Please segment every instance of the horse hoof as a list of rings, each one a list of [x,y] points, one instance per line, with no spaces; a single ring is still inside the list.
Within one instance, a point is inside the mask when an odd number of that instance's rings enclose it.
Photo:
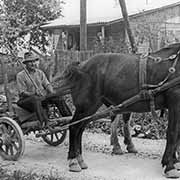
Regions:
[[[112,152],[111,154],[114,155],[122,155],[123,153],[122,149],[116,148],[114,149],[113,147]]]
[[[70,159],[69,162],[69,171],[74,172],[80,172],[81,170],[81,168],[76,158],[72,159]]]
[[[79,155],[77,158],[77,160],[79,164],[79,165],[81,168],[82,169],[87,169],[88,167],[86,163],[84,161],[82,157],[82,155]]]
[[[81,162],[78,162],[80,167],[82,168],[80,169],[88,169],[88,168],[87,164],[83,161],[79,161]]]
[[[167,178],[179,178],[180,177],[180,173],[177,169],[173,169],[171,170],[166,172],[165,175]]]
[[[138,152],[134,146],[127,146],[127,149],[128,153],[138,153]]]
[[[180,162],[178,162],[174,164],[174,167],[178,170],[180,170]]]

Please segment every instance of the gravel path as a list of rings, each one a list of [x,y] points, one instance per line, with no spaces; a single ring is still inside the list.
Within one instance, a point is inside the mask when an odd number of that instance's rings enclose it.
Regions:
[[[153,140],[141,139],[133,138],[134,143],[138,151],[137,155],[126,153],[125,147],[123,144],[123,139],[120,137],[119,139],[125,154],[120,156],[111,155],[111,148],[109,140],[111,136],[103,134],[89,133],[86,132],[83,136],[84,158],[89,167],[88,169],[83,171],[79,173],[73,173],[68,171],[68,163],[67,159],[68,145],[68,138],[66,138],[65,142],[57,147],[51,147],[44,143],[41,139],[37,139],[32,135],[26,137],[26,144],[25,153],[23,157],[17,162],[6,161],[0,160],[1,166],[10,170],[22,170],[26,172],[30,172],[31,171],[35,173],[47,175],[48,174],[52,174],[58,177],[64,177],[65,180],[121,180],[163,180],[167,179],[164,177],[160,162],[165,145],[165,140]]]

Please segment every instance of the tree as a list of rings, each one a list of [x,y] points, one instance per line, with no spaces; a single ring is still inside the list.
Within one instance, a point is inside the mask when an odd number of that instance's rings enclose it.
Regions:
[[[6,46],[5,49],[8,47],[9,50],[15,49],[19,46],[17,45],[22,45],[27,34],[29,34],[29,45],[35,45],[39,47],[42,51],[45,51],[45,46],[47,45],[46,32],[45,32],[40,29],[40,25],[56,18],[62,15],[61,13],[63,1],[61,0],[2,0],[0,4],[0,17],[1,21],[0,40],[0,45],[1,47]]]

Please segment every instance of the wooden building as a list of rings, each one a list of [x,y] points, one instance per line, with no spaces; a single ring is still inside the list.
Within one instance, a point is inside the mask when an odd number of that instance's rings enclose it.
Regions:
[[[135,39],[138,49],[138,53],[144,53],[148,51],[153,51],[158,49],[169,43],[176,42],[180,42],[180,2],[176,3],[153,9],[140,12],[140,13],[131,14],[129,17],[130,23]],[[128,46],[128,40],[125,29],[124,25],[123,18],[117,18],[110,20],[103,20],[91,23],[92,22],[87,22],[87,49],[91,51],[97,50],[99,48],[103,51],[114,52],[118,52],[122,51],[127,50]],[[51,36],[52,48],[55,50],[79,50],[80,33],[80,27],[78,21],[74,22],[68,22],[58,19],[53,22],[42,26],[42,29],[50,31]]]

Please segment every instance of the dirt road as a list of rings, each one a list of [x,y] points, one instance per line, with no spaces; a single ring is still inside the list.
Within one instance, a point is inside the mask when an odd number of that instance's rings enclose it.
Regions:
[[[66,138],[65,142],[57,147],[52,147],[43,142],[41,139],[36,139],[32,136],[26,137],[26,144],[25,153],[23,157],[17,162],[6,161],[0,160],[1,166],[9,169],[10,170],[16,170],[20,169],[27,172],[32,171],[41,174],[48,174],[52,173],[54,176],[63,177],[66,179],[75,180],[165,180],[161,166],[160,162],[165,145],[165,140],[149,140],[133,138],[134,142],[138,151],[137,155],[126,153],[120,156],[111,155],[111,149],[109,141],[109,136],[104,134],[95,134],[86,132],[83,136],[84,154],[84,158],[89,167],[88,169],[83,171],[79,173],[72,173],[68,171],[67,153],[68,151],[68,138]],[[122,142],[124,141],[120,137],[120,141],[122,145],[122,149],[126,152],[125,147]]]

